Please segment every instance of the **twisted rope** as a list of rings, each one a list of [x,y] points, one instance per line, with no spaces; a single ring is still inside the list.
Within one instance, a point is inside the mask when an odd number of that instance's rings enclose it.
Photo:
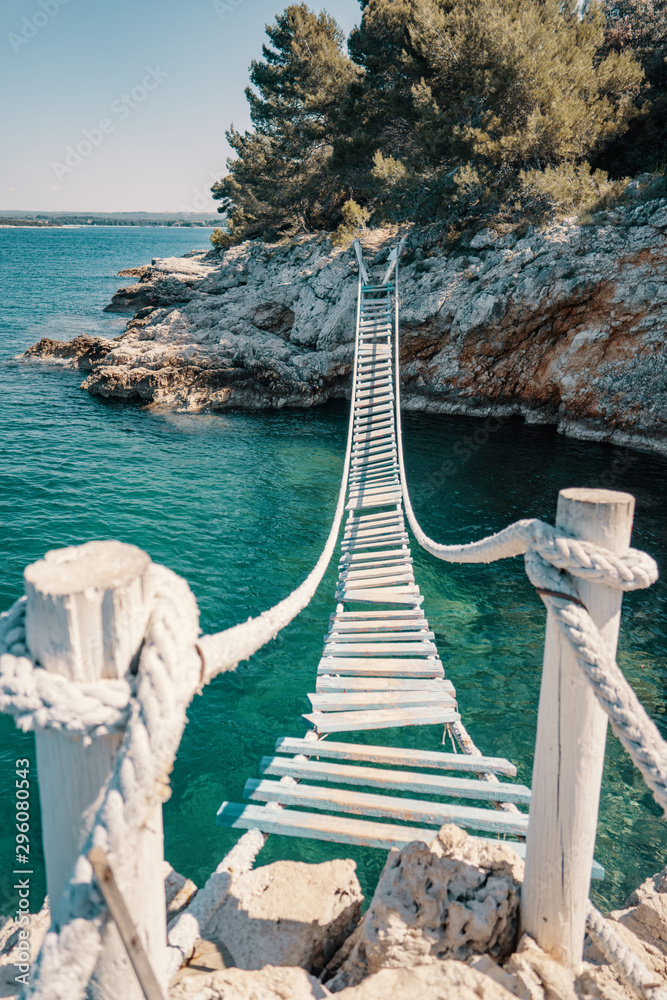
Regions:
[[[587,913],[587,931],[592,941],[610,964],[616,968],[623,982],[642,1000],[667,1000],[667,990],[661,988],[658,975],[650,972],[638,956],[628,947],[610,922],[589,902]]]
[[[464,545],[441,545],[426,535],[415,517],[407,484],[403,455],[400,392],[400,364],[398,274],[396,280],[394,333],[395,355],[395,403],[397,450],[404,507],[411,528],[419,544],[437,558],[450,563],[487,563],[523,554],[527,574],[573,650],[577,661],[591,684],[599,702],[608,715],[613,731],[628,753],[667,817],[667,745],[622,673],[614,657],[609,655],[595,623],[579,598],[573,577],[627,591],[647,588],[658,579],[657,563],[647,554],[631,548],[621,556],[592,543],[576,539],[538,519],[523,519],[486,538]],[[594,942],[626,983],[641,1000],[667,1000],[667,994],[635,953],[627,947],[613,927],[588,900],[587,930]],[[464,752],[474,754],[477,749],[464,728],[454,733]]]

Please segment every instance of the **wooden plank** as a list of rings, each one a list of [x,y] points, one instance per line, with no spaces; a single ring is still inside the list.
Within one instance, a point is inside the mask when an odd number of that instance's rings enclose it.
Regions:
[[[408,553],[410,549],[404,548],[399,548],[390,550],[382,549],[375,551],[362,551],[357,553],[347,552],[341,559],[339,565],[355,565],[358,563],[365,563],[371,560],[383,560]]]
[[[321,733],[359,731],[417,725],[428,725],[443,724],[460,721],[459,713],[447,707],[434,706],[408,709],[382,709],[378,710],[303,714],[303,718],[310,723],[316,731]]]
[[[359,761],[400,766],[484,773],[494,773],[515,778],[517,771],[515,765],[503,758],[431,751],[348,743],[339,743],[328,741],[314,741],[301,738],[281,737],[276,742],[276,752],[288,754],[301,754],[341,760],[353,759]]]
[[[424,612],[420,609],[416,609],[409,611],[395,610],[344,611],[332,613],[331,618],[346,620],[353,620],[379,617],[395,619],[404,618],[421,617],[425,619]]]
[[[116,926],[146,1000],[164,1000],[164,995],[135,925],[109,865],[106,854],[102,848],[97,845],[88,854],[88,859],[93,869],[97,885],[105,901]]]
[[[396,691],[427,690],[435,692],[445,691],[454,697],[455,691],[452,681],[441,679],[403,678],[371,677],[354,677],[323,675],[317,677],[316,686],[316,693],[362,691]]]
[[[396,503],[401,497],[400,493],[391,495],[385,498],[372,497],[350,501],[346,506],[346,510],[357,510],[392,505]]]
[[[250,804],[223,802],[217,814],[218,825],[240,829],[259,829],[265,833],[307,838],[348,845],[372,847],[386,851],[394,847],[401,848],[415,841],[429,844],[435,839],[436,830],[371,821],[358,820],[343,816],[332,816],[272,808]],[[504,844],[512,849],[521,858],[525,858],[525,843],[503,840]],[[604,870],[594,861],[592,878],[604,878]],[[471,837],[475,842],[498,843],[497,838]]]
[[[354,575],[350,576],[346,573],[341,573],[339,579],[339,586],[344,586],[346,590],[367,589],[373,587],[397,584],[399,583],[414,584],[415,580],[411,568],[406,571],[396,572],[384,568],[380,571],[383,575],[374,575],[371,579],[365,578],[359,578]]]
[[[418,822],[439,826],[446,823],[454,823],[464,828],[502,834],[525,835],[528,827],[528,816],[520,814],[491,809],[459,805],[445,802],[430,802],[364,792],[358,792],[305,784],[288,785],[282,782],[249,778],[244,789],[244,798],[267,802],[278,802],[287,806],[294,805],[310,808],[392,819],[410,823]],[[493,783],[483,782],[488,788]]]
[[[396,518],[402,516],[396,513],[386,512],[381,512],[383,513],[366,514],[355,516],[350,515],[346,523],[346,529],[351,525],[364,525],[373,523],[384,520],[388,518]]]
[[[357,658],[338,658],[322,657],[318,665],[318,674],[337,674],[343,676],[407,677],[424,677],[431,678],[444,676],[444,669],[441,662],[434,658],[371,658],[367,657]]]
[[[340,632],[331,630],[325,636],[327,644],[343,642],[347,644],[367,643],[379,639],[385,642],[398,642],[402,643],[412,640],[426,641],[435,639],[434,632],[423,630],[417,630],[410,632],[395,632],[373,631],[357,633],[348,631]]]
[[[353,633],[357,630],[396,631],[411,630],[420,631],[429,626],[425,617],[413,621],[404,619],[392,620],[383,619],[347,622],[343,621],[332,621],[330,628],[330,634],[336,633],[342,635]]]
[[[433,705],[447,705],[455,707],[456,703],[452,695],[445,691],[423,690],[410,690],[408,691],[377,691],[317,692],[307,694],[313,711],[318,712],[364,711],[372,709],[383,708],[425,707]]]
[[[378,577],[399,574],[399,578],[404,579],[408,579],[414,582],[414,577],[411,563],[406,564],[398,560],[386,564],[376,565],[370,568],[346,570],[342,570],[339,577],[340,580],[349,582],[354,581],[377,580]]]
[[[356,551],[369,550],[377,550],[385,546],[390,546],[408,542],[408,536],[406,532],[395,533],[395,534],[383,536],[382,538],[376,539],[344,541],[341,545],[341,551],[345,553],[353,553]]]
[[[369,656],[403,656],[411,654],[421,654],[428,655],[437,653],[436,646],[430,641],[401,642],[373,642],[369,641],[358,643],[346,641],[335,643],[326,643],[323,656],[332,657],[358,656],[362,654]]]
[[[393,588],[388,587],[383,589],[363,590],[342,590],[335,593],[336,600],[344,602],[405,604],[406,605],[420,604],[423,600],[423,596],[408,590],[397,587]]]
[[[505,782],[492,782],[471,777],[453,777],[448,775],[394,770],[333,762],[267,756],[262,758],[260,765],[261,775],[288,776],[307,781],[321,781],[393,791],[406,791],[437,796],[449,796],[493,802],[514,802],[518,804],[529,805],[531,796],[530,789],[523,785],[517,785]],[[520,814],[522,827],[527,825],[528,815]],[[512,813],[504,813],[505,817],[517,816]]]

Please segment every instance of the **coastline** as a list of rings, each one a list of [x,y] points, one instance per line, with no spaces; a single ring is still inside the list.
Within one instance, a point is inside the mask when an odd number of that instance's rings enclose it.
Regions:
[[[521,235],[481,230],[465,246],[449,251],[433,231],[409,228],[400,271],[402,402],[406,410],[485,417],[520,416],[529,423],[550,424],[568,436],[667,454],[667,350],[663,332],[667,324],[667,199],[606,212],[585,226],[569,220]],[[133,313],[123,334],[113,341],[79,337],[69,343],[45,339],[27,350],[26,358],[61,359],[88,374],[81,387],[96,395],[187,411],[308,407],[349,394],[356,264],[352,251],[334,249],[328,237],[314,236],[283,244],[243,243],[224,252],[202,251],[119,272],[137,280],[115,294],[106,311]],[[372,269],[382,268],[396,231],[372,230],[363,239]]]

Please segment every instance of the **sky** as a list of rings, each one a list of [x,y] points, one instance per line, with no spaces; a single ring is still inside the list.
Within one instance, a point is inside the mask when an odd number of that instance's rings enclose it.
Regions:
[[[223,134],[232,122],[241,131],[250,125],[244,93],[251,59],[260,58],[265,26],[288,4],[279,0],[4,0],[0,6],[0,210],[89,211],[216,212],[218,205],[210,196],[210,185],[225,172],[225,161],[231,152]],[[347,34],[360,18],[358,0],[326,0],[326,8]]]

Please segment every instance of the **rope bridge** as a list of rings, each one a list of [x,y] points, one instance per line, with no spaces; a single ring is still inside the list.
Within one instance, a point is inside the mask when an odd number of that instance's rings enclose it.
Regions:
[[[228,885],[227,871],[250,866],[268,834],[274,833],[386,849],[418,840],[430,842],[442,823],[453,822],[488,840],[502,835],[519,855],[524,856],[531,790],[511,781],[517,770],[510,761],[480,753],[464,727],[451,681],[446,678],[413,571],[405,516],[420,546],[449,562],[486,562],[523,554],[528,575],[559,624],[613,726],[662,808],[667,812],[667,746],[602,644],[598,630],[576,592],[577,577],[626,591],[648,586],[658,577],[653,559],[632,549],[621,557],[535,520],[521,521],[485,540],[462,546],[442,546],[427,537],[414,517],[406,482],[401,434],[398,358],[398,271],[401,244],[393,251],[382,282],[371,282],[357,241],[359,277],[351,405],[345,461],[336,513],[322,555],[305,581],[274,608],[216,635],[198,638],[197,607],[186,583],[164,568],[150,564],[148,575],[151,609],[135,671],[122,679],[85,683],[47,672],[28,656],[24,597],[0,618],[0,710],[12,714],[22,730],[57,731],[91,740],[115,733],[123,734],[110,776],[87,819],[81,849],[61,899],[52,901],[53,923],[26,996],[48,999],[82,997],[101,950],[106,906],[96,887],[87,853],[98,846],[119,859],[132,850],[151,810],[168,796],[168,777],[186,722],[185,711],[194,694],[220,672],[235,668],[280,632],[311,600],[331,560],[343,524],[335,601],[306,715],[307,734],[278,738],[274,754],[259,762],[259,776],[246,782],[243,803],[223,802],[217,822],[248,831],[170,930],[167,969],[175,972]],[[591,905],[587,925],[590,934],[639,997],[666,1000],[643,965]],[[383,745],[379,733],[418,725],[445,727],[462,754]],[[594,862],[592,877],[604,876]]]

